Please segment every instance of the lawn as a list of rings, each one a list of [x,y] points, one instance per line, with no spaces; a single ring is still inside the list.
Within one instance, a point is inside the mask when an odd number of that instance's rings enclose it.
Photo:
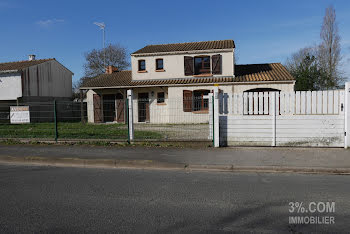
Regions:
[[[126,124],[93,124],[71,123],[58,123],[58,135],[59,139],[107,139],[126,140],[128,136],[128,132]],[[55,127],[54,123],[33,123],[31,124],[0,124],[0,138],[55,138]],[[161,139],[163,135],[158,132],[150,131],[138,130],[134,130],[135,138],[142,139]]]

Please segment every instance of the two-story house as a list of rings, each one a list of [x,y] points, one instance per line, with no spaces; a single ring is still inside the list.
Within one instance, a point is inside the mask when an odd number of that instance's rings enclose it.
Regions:
[[[105,73],[85,83],[81,89],[87,89],[88,111],[88,122],[125,122],[125,105],[126,91],[131,88],[134,93],[134,122],[163,123],[203,123],[208,122],[208,103],[207,94],[213,91],[214,85],[217,85],[222,93],[242,93],[249,90],[258,90],[265,91],[270,90],[293,91],[295,80],[280,63],[264,64],[235,65],[234,57],[235,45],[233,40],[212,41],[154,45],[149,45],[131,54],[131,71],[120,71],[116,68],[109,66]]]

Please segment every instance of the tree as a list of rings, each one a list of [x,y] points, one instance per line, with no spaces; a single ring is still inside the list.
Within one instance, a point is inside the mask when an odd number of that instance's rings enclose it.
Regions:
[[[344,79],[342,78],[340,68],[341,59],[340,52],[341,54],[340,38],[336,21],[335,9],[332,6],[327,8],[320,34],[321,40],[321,44],[316,46],[304,48],[293,54],[287,61],[286,66],[289,71],[296,79],[296,90],[317,90],[334,88],[340,85]],[[311,79],[308,81],[304,80],[306,79]]]
[[[317,55],[317,50],[313,47],[306,47],[293,54],[287,62],[286,66],[290,73],[294,76],[296,80],[295,89],[299,91],[316,90],[320,89],[322,85],[321,83],[323,75],[321,70],[319,68],[316,55]]]
[[[332,5],[326,9],[326,13],[324,17],[320,35],[322,41],[319,47],[318,51],[319,53],[318,58],[320,67],[324,70],[326,76],[325,77],[324,84],[325,88],[332,88],[339,85],[344,80],[341,76],[340,68],[341,56],[340,38],[338,30],[338,26],[336,20],[336,15],[335,10]]]
[[[293,74],[296,79],[295,89],[301,91],[315,90],[319,89],[320,83],[319,85],[319,80],[321,80],[322,74],[322,73],[318,68],[316,57],[308,54],[308,56],[307,54],[299,65],[296,73],[294,74]]]
[[[287,69],[294,77],[296,81],[295,84],[295,90],[302,91],[311,90],[315,90],[320,89],[320,83],[319,83],[322,78],[322,73],[319,69],[317,61],[317,51],[315,47],[306,47],[301,49],[297,52],[293,54],[287,61],[286,66]]]
[[[80,87],[82,87],[83,86],[85,82],[89,81],[89,80],[93,78],[89,77],[81,77],[80,79],[75,81],[75,82],[72,83],[72,98],[75,99],[80,99],[81,97],[81,92]],[[86,96],[86,92],[83,92],[83,98],[87,97]]]
[[[110,44],[104,49],[99,49],[101,50],[94,49],[86,53],[85,52],[85,57],[86,61],[84,67],[85,77],[95,77],[105,72],[105,67],[109,65],[115,66],[120,70],[126,70],[130,65],[128,58],[127,49],[118,44]],[[104,54],[106,57],[106,64],[104,64]]]

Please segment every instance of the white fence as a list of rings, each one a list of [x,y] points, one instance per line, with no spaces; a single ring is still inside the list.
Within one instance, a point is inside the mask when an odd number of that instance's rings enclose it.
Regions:
[[[231,146],[238,145],[281,146],[318,146],[343,147],[349,144],[345,136],[345,128],[347,124],[344,118],[349,118],[345,110],[345,106],[350,104],[348,100],[345,104],[346,97],[349,101],[349,94],[345,94],[344,90],[332,90],[330,91],[299,91],[290,93],[276,92],[249,92],[241,94],[225,94],[221,95],[219,107],[220,115],[220,145],[227,145]],[[345,89],[349,89],[348,82]]]

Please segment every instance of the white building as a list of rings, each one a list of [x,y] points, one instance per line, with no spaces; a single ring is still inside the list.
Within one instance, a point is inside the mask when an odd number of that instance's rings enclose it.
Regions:
[[[54,99],[61,100],[70,100],[72,96],[72,77],[73,73],[57,61],[54,59],[46,59],[36,60],[34,55],[30,55],[29,60],[23,61],[0,63],[0,102],[6,103],[17,102],[41,102],[50,101]]]
[[[209,121],[208,112],[208,103],[207,94],[212,92],[214,85],[219,87],[221,93],[242,93],[249,90],[260,91],[276,90],[283,91],[294,91],[295,80],[280,63],[264,64],[235,65],[234,57],[235,45],[233,40],[213,41],[155,45],[149,45],[131,54],[131,71],[122,71],[110,66],[106,69],[106,73],[92,79],[83,85],[82,89],[88,90],[87,96],[88,104],[88,121],[97,123],[104,122],[125,122],[125,106],[126,90],[130,89],[134,90],[134,122],[162,123],[205,123]]]

